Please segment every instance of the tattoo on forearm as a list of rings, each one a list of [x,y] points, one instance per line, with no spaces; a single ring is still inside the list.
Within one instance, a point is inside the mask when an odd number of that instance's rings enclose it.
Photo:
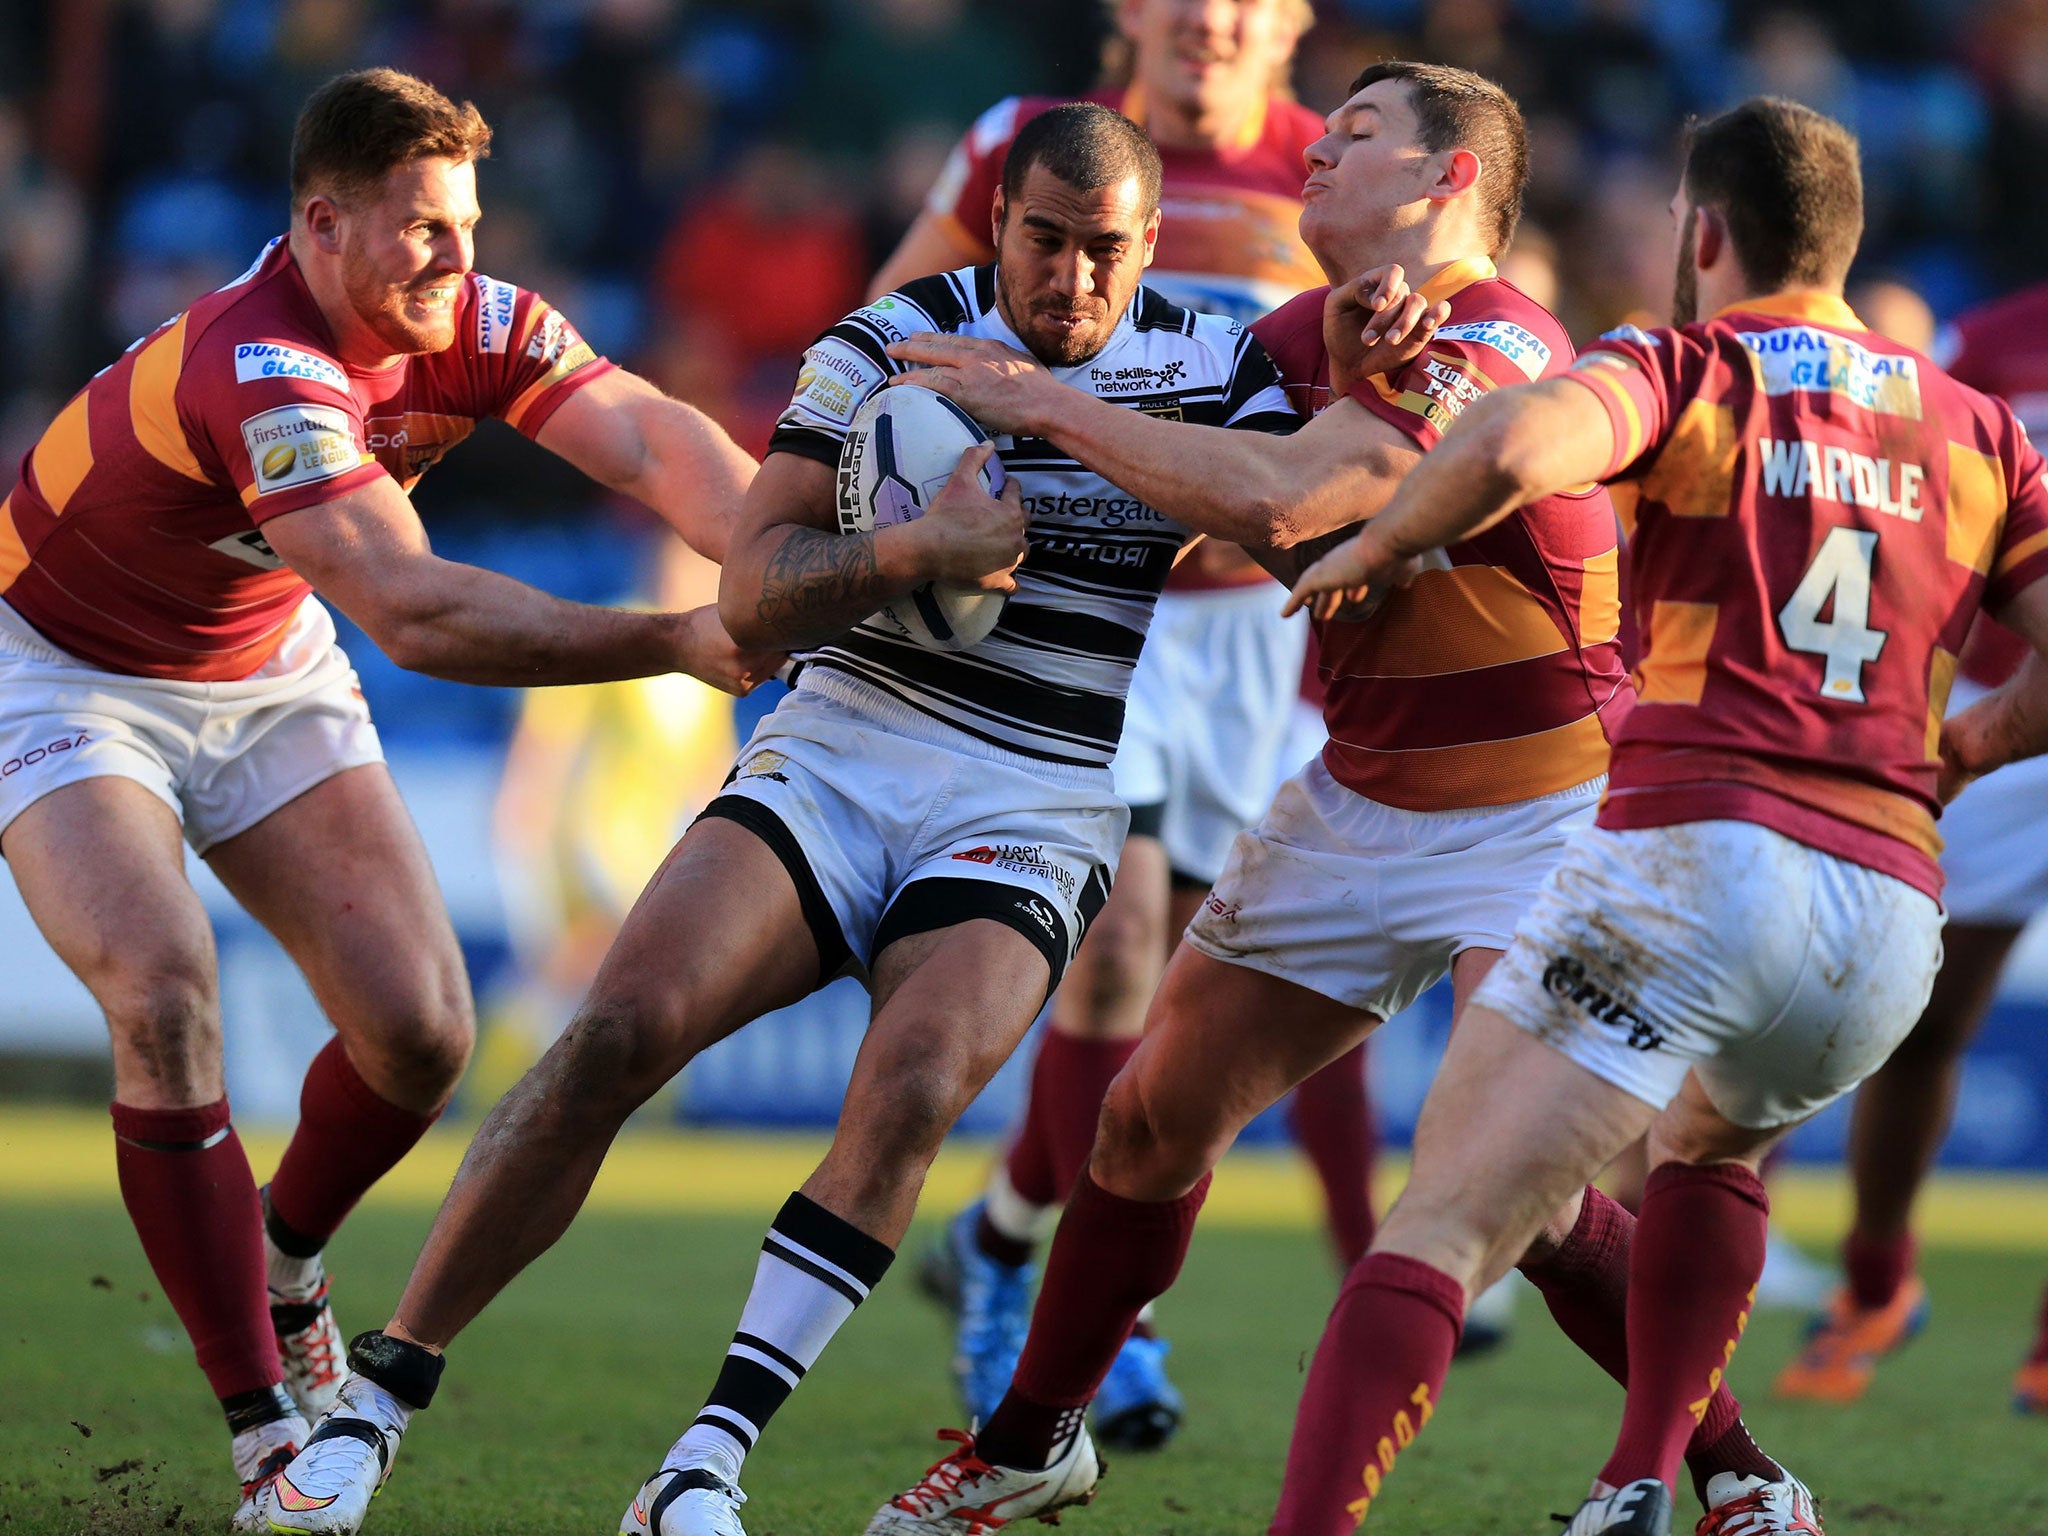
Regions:
[[[798,526],[789,531],[767,561],[756,615],[760,622],[794,639],[820,627],[845,627],[858,621],[885,599],[884,584],[878,570],[872,534],[835,534]]]

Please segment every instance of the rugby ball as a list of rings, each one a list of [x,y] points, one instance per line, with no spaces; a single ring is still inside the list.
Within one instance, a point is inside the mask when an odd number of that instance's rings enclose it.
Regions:
[[[837,475],[837,516],[842,533],[876,530],[919,518],[948,481],[966,450],[991,440],[972,417],[946,397],[921,385],[877,389],[859,409],[843,445]],[[883,607],[869,622],[930,648],[954,652],[977,644],[995,628],[1007,595],[932,581]],[[989,496],[999,495],[1007,479],[1000,461],[992,455],[978,478]]]

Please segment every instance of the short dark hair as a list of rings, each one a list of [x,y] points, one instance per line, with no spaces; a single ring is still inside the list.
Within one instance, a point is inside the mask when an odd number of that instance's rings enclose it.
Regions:
[[[442,156],[461,162],[482,160],[489,154],[492,131],[470,101],[457,105],[428,82],[389,68],[372,68],[340,75],[326,82],[308,99],[295,125],[291,148],[291,185],[294,210],[316,194],[347,201],[371,194],[390,171],[424,157]]]
[[[1527,133],[1519,106],[1506,90],[1488,78],[1460,68],[1403,60],[1384,60],[1367,67],[1351,84],[1351,96],[1382,80],[1392,80],[1405,84],[1418,122],[1419,143],[1432,154],[1455,148],[1468,149],[1480,158],[1482,169],[1477,191],[1483,213],[1491,224],[1490,254],[1498,256],[1510,246],[1520,216],[1529,163]]]
[[[1093,191],[1135,175],[1139,181],[1143,215],[1148,216],[1159,208],[1163,173],[1158,149],[1140,126],[1120,113],[1094,102],[1075,102],[1055,106],[1030,119],[1016,134],[1004,163],[1001,186],[1006,206],[1015,201],[1032,166],[1042,165],[1060,181],[1081,191]]]
[[[1690,124],[1683,185],[1690,205],[1714,209],[1726,220],[1736,259],[1753,290],[1766,293],[1791,286],[1839,287],[1853,263],[1864,225],[1858,141],[1842,124],[1801,104],[1774,97],[1755,97],[1713,118]]]

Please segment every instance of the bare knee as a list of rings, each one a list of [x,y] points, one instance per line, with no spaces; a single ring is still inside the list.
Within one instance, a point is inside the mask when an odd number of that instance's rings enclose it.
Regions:
[[[352,1060],[370,1088],[385,1100],[422,1114],[439,1111],[452,1095],[470,1059],[476,1036],[474,1011],[466,977],[458,962],[454,970],[423,982],[411,995],[379,1007],[374,1025],[343,1026]]]
[[[1230,1142],[1228,1135],[1218,1139],[1202,1127],[1164,1111],[1149,1100],[1135,1074],[1127,1071],[1116,1079],[1104,1103],[1090,1166],[1091,1176],[1106,1189],[1130,1199],[1160,1200],[1177,1198],[1193,1187],[1214,1165]]]
[[[117,1096],[136,1107],[180,1107],[213,1102],[224,1095],[221,1032],[216,984],[209,966],[188,957],[165,956],[93,980],[110,1026],[114,1052]]]

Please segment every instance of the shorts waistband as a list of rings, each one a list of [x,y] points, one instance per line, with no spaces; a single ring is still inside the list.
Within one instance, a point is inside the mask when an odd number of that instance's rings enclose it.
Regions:
[[[75,658],[53,645],[4,599],[0,599],[0,650],[28,659],[63,665],[85,665]]]
[[[953,752],[1021,770],[1048,781],[1069,787],[1109,790],[1113,780],[1107,766],[1061,764],[1005,748],[959,730],[837,669],[811,664],[801,669],[794,690],[797,695],[812,694],[860,716],[882,730]]]
[[[1604,773],[1572,786],[1533,798],[1495,804],[1435,809],[1413,809],[1391,805],[1360,794],[1329,775],[1319,756],[1314,762],[1334,786],[1379,809],[1397,816],[1426,820],[1449,819],[1463,821],[1497,815],[1508,815],[1549,804],[1599,800],[1606,792],[1610,776]]]

